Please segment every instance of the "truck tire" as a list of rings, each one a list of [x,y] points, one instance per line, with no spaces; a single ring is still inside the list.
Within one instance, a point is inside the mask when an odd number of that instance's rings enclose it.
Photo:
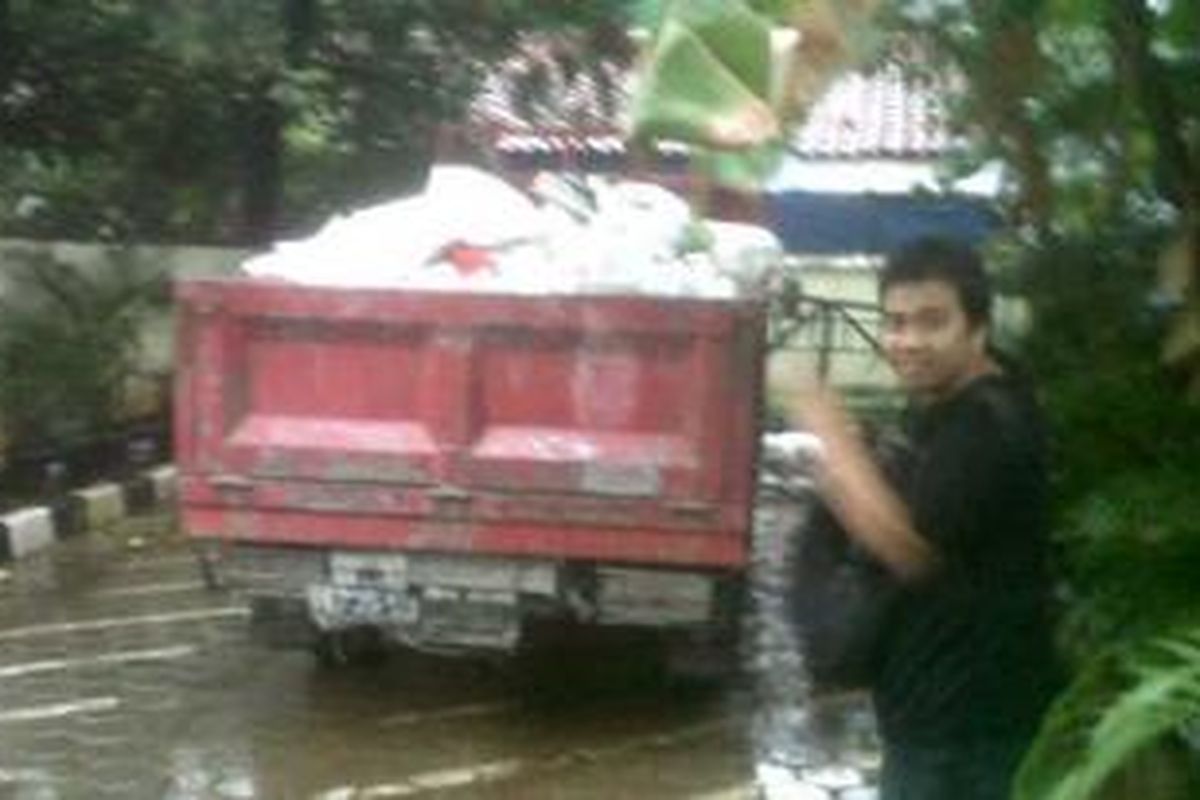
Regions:
[[[386,650],[382,636],[377,629],[366,627],[342,630],[317,632],[311,646],[312,653],[319,667],[333,669],[356,665],[375,664],[383,660]]]
[[[308,616],[307,606],[302,599],[269,595],[256,595],[249,598],[251,638],[269,647],[278,649],[303,648],[311,645],[318,634]]]
[[[570,704],[594,702],[608,698],[658,692],[666,685],[665,660],[661,636],[647,629],[606,627],[573,623],[544,626],[530,635],[512,661],[516,689],[529,701],[553,704]]]
[[[734,630],[706,631],[702,633],[680,633],[668,635],[665,647],[666,672],[671,683],[679,686],[698,689],[718,688],[736,681],[742,676],[742,660],[738,632]]]

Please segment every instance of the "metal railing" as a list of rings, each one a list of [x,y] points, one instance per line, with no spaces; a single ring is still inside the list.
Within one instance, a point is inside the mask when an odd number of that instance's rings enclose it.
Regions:
[[[823,379],[829,378],[835,353],[851,353],[881,355],[882,351],[877,332],[881,321],[882,311],[877,305],[864,302],[820,297],[798,293],[787,299],[774,310],[769,344],[772,350],[816,351],[818,375]]]

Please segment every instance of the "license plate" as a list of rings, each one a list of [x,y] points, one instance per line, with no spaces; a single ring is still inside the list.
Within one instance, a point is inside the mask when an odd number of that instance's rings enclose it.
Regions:
[[[307,600],[310,617],[320,630],[335,630],[363,626],[390,628],[412,625],[418,620],[419,606],[415,598],[407,592],[367,586],[343,586],[328,584],[315,584],[307,588]]]
[[[347,551],[335,551],[330,556],[329,566],[331,583],[338,586],[357,586],[383,588],[399,591],[409,587],[409,570],[408,557],[403,553],[365,551],[361,552]]]

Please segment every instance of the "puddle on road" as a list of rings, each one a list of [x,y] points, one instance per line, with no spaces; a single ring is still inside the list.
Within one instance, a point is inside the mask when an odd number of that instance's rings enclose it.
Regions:
[[[62,601],[87,596],[95,587],[116,573],[149,559],[157,559],[154,568],[159,569],[170,561],[177,568],[197,580],[199,573],[194,569],[195,561],[178,530],[175,515],[165,513],[128,517],[106,529],[74,535],[5,567],[7,577],[0,586],[0,598],[44,595]]]
[[[244,684],[237,719],[217,714],[196,722],[194,741],[186,746],[194,798],[206,796],[197,788],[202,774],[210,789],[237,776],[221,766],[237,764],[238,752],[223,752],[216,743],[240,741],[253,759],[251,774],[258,797],[360,797],[425,795],[456,788],[471,797],[551,797],[555,794],[512,795],[514,785],[545,787],[544,780],[560,780],[585,767],[622,769],[632,760],[657,759],[660,752],[689,753],[740,723],[726,719],[724,701],[717,693],[677,693],[661,686],[602,690],[585,682],[532,693],[528,684],[514,676],[511,667],[479,661],[450,660],[403,652],[389,654],[376,664],[327,670],[288,656],[286,672],[262,662],[242,673]],[[688,794],[610,794],[623,780],[615,774],[591,795],[572,792],[571,797],[655,796],[684,798]],[[739,773],[728,770],[714,779],[724,784]],[[695,773],[695,763],[674,768]],[[171,797],[190,797],[181,789]]]
[[[550,784],[574,798],[626,796],[694,797],[705,787],[735,786],[749,780],[752,761],[789,770],[836,762],[834,744],[862,734],[854,716],[846,735],[822,739],[797,646],[783,606],[787,551],[788,537],[768,534],[760,545],[752,589],[759,612],[748,630],[757,712],[748,724],[749,700],[735,690],[687,691],[666,683],[654,644],[609,634],[606,641],[562,643],[531,658],[503,663],[439,658],[404,652],[387,654],[378,663],[323,670],[308,653],[271,651],[251,642],[241,625],[208,623],[187,632],[198,648],[194,656],[144,664],[108,663],[98,677],[72,677],[64,686],[120,697],[120,707],[37,733],[61,750],[42,753],[23,732],[0,731],[0,746],[19,745],[12,753],[24,770],[0,763],[0,797],[64,799],[78,797],[254,798],[311,797],[349,787],[353,798],[390,787],[422,785],[431,780],[463,781],[460,797],[536,797]],[[3,588],[1,616],[31,614],[46,602],[70,611],[116,602],[161,604],[163,613],[186,601],[195,562],[165,521],[140,520],[135,528],[67,541],[60,552],[29,563]],[[755,521],[759,533],[794,523],[769,509]],[[156,639],[140,646],[166,648],[175,643]],[[125,545],[131,535],[144,543],[135,549]]]
[[[815,508],[816,496],[802,469],[782,473],[774,471],[760,476],[760,495],[755,507],[752,529],[753,542],[749,586],[751,596],[744,627],[744,656],[753,691],[753,714],[750,728],[757,790],[765,800],[824,800],[872,792],[879,760],[873,714],[865,697],[816,695],[805,664],[801,638],[789,606],[795,552],[801,535]]]

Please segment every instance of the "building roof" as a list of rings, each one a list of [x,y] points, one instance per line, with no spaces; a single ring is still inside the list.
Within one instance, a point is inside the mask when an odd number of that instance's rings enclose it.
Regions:
[[[484,133],[502,154],[534,154],[581,148],[616,157],[624,153],[623,131],[627,130],[627,109],[636,77],[631,69],[612,61],[583,65],[583,59],[565,53],[553,40],[527,43],[489,76],[470,107],[466,124]],[[947,126],[941,97],[944,87],[906,75],[900,66],[891,64],[845,74],[834,81],[793,136],[792,151],[804,159],[931,159],[947,152],[956,143]]]
[[[954,146],[954,140],[948,129],[938,87],[926,82],[906,77],[899,66],[888,65],[866,72],[852,72],[838,78],[815,105],[792,139],[793,151],[804,158],[861,159],[867,158],[924,159],[944,154]]]
[[[920,234],[934,231],[972,242],[984,241],[996,228],[1000,219],[988,201],[996,195],[1001,175],[993,168],[947,186],[938,177],[934,162],[960,145],[948,124],[944,100],[954,88],[948,78],[916,78],[895,62],[843,74],[830,85],[791,138],[790,152],[764,186],[763,201],[748,219],[760,220],[775,232],[788,252],[808,254],[883,253]],[[493,71],[472,104],[466,125],[483,137],[505,167],[519,172],[571,167],[594,171],[619,171],[630,167],[625,140],[628,107],[636,79],[631,69],[612,62],[593,63],[570,57],[543,41],[531,44]],[[682,144],[660,143],[654,170],[659,178],[685,172],[689,149]]]

